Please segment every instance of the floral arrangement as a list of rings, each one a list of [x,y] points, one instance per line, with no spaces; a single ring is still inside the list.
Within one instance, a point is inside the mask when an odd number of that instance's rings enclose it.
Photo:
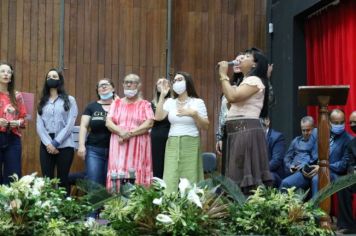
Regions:
[[[38,177],[34,174],[20,178],[13,176],[14,180],[9,186],[4,185],[0,186],[0,235],[106,235],[242,235],[332,235],[333,232],[320,228],[316,220],[325,214],[317,207],[317,203],[333,192],[349,184],[356,182],[356,175],[330,185],[326,191],[321,191],[320,197],[308,202],[303,202],[305,195],[297,193],[294,188],[288,189],[284,194],[275,189],[260,187],[247,199],[230,179],[220,176],[206,180],[198,184],[192,184],[186,179],[180,179],[178,192],[167,194],[165,181],[155,178],[152,185],[147,188],[137,185],[127,185],[119,195],[103,195],[104,188],[80,198],[67,197],[64,188],[57,188],[58,180]],[[100,216],[107,221],[108,225],[100,225],[93,218],[86,219],[87,215],[96,208],[104,205],[104,208]]]
[[[20,179],[14,174],[13,181],[10,186],[4,185],[0,185],[0,235],[103,235],[99,232],[107,230],[93,222],[85,222],[84,218],[87,213],[91,211],[91,207],[85,198],[79,199],[74,199],[70,197],[66,197],[66,191],[62,188],[58,188],[58,179],[53,179],[37,177],[35,172],[34,174],[25,176]],[[112,229],[113,235],[115,235]]]
[[[241,234],[274,235],[319,235],[333,235],[332,231],[320,228],[317,223],[317,219],[326,215],[320,208],[315,208],[311,202],[304,202],[305,194],[297,193],[294,188],[287,189],[285,193],[281,193],[278,189],[269,189],[260,186],[254,192],[254,194],[249,197],[245,203],[241,205],[233,204],[230,210],[231,218],[230,225],[234,232],[239,235]]]
[[[228,206],[222,197],[214,193],[214,189],[200,188],[195,185],[190,184],[187,179],[181,179],[179,186],[179,192],[175,193],[165,193],[166,184],[160,179],[154,178],[153,184],[150,188],[146,189],[140,186],[134,186],[129,199],[121,198],[117,198],[107,203],[101,216],[111,222],[111,226],[121,235],[163,234],[172,235],[221,235],[224,223],[228,216]]]
[[[195,184],[191,184],[187,179],[180,179],[179,190],[175,193],[165,193],[166,184],[161,179],[154,179],[153,185],[148,189],[138,186],[132,187],[130,197],[115,198],[106,204],[102,216],[110,221],[112,226],[119,235],[255,235],[333,235],[332,231],[323,229],[318,226],[317,219],[325,214],[310,202],[303,203],[305,195],[297,193],[294,188],[288,189],[286,193],[282,193],[275,189],[260,187],[250,196],[246,199],[234,183],[227,178],[219,177],[219,184],[210,179],[199,185],[205,187],[199,187]]]

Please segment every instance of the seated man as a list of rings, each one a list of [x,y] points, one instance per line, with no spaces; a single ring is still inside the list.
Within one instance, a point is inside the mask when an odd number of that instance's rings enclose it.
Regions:
[[[262,123],[266,130],[266,137],[268,150],[269,160],[269,167],[274,179],[274,186],[278,188],[280,185],[281,181],[284,177],[284,165],[283,160],[285,152],[285,139],[283,134],[279,132],[276,131],[270,127],[270,121],[269,117],[265,117],[267,118],[261,119]]]
[[[356,184],[342,190],[338,193],[338,197],[339,213],[337,221],[337,225],[341,233],[348,234],[356,234],[356,219],[353,218],[352,203],[352,198],[356,191]],[[355,173],[356,157],[356,138],[355,136],[348,145],[347,149],[350,156],[350,160],[349,165],[352,168],[349,168],[349,173]],[[350,116],[350,127],[354,134],[356,134],[356,111],[353,111]]]
[[[288,149],[284,158],[285,170],[287,177],[283,179],[281,183],[280,188],[289,188],[294,186],[298,188],[307,189],[310,187],[310,178],[304,175],[302,172],[303,167],[310,164],[315,160],[315,156],[317,151],[317,145],[316,141],[315,136],[312,136],[314,125],[314,119],[310,116],[306,116],[301,119],[301,125],[302,135],[297,137],[293,139]]]
[[[329,162],[330,176],[330,180],[333,181],[341,175],[346,175],[347,171],[349,159],[349,155],[347,150],[347,146],[351,140],[351,136],[345,131],[345,117],[344,112],[339,109],[333,109],[330,114],[329,118],[330,122],[330,128],[329,151]],[[312,177],[312,197],[318,192],[318,175],[319,165],[312,165],[309,173],[303,173],[309,177]],[[318,162],[317,161],[317,155],[315,155],[314,163]]]

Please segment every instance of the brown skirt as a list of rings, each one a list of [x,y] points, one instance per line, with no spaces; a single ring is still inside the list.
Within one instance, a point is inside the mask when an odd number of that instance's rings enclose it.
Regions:
[[[245,194],[249,194],[251,190],[262,184],[268,185],[272,185],[273,177],[269,170],[269,164],[267,147],[265,133],[262,127],[259,119],[239,119],[235,120],[230,120],[226,122],[227,139],[226,152],[225,175],[235,181]]]

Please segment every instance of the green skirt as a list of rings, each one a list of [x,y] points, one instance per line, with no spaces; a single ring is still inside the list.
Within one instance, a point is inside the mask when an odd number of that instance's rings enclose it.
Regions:
[[[200,137],[185,136],[181,136],[177,137],[175,136],[173,137],[169,137],[166,144],[164,168],[163,180],[166,182],[167,186],[166,192],[174,192],[178,191],[178,186],[180,178],[185,178],[189,180],[192,184],[200,181],[204,179],[203,171],[203,167],[201,155],[200,150]]]

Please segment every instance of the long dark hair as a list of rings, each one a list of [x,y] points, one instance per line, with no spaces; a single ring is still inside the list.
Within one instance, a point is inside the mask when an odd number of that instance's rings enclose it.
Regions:
[[[264,118],[268,116],[269,93],[269,88],[267,75],[268,65],[268,61],[266,57],[262,52],[262,51],[256,48],[252,48],[245,51],[245,54],[251,54],[253,57],[256,64],[256,66],[250,70],[250,72],[245,76],[256,76],[260,78],[265,87],[265,89],[263,105],[260,115],[261,118]]]
[[[6,62],[0,62],[0,67],[1,65],[5,65],[9,66],[12,72],[11,78],[10,81],[7,86],[7,90],[9,94],[10,102],[11,100],[11,104],[17,111],[17,104],[15,88],[15,77],[14,70],[12,65]]]
[[[179,71],[175,73],[175,75],[179,74],[183,76],[186,82],[186,90],[189,97],[199,98],[199,97],[195,89],[193,82],[192,77],[189,73],[183,71]],[[178,97],[178,94],[173,91],[173,97],[176,98]]]
[[[64,104],[63,106],[65,111],[68,111],[70,108],[70,102],[67,94],[64,88],[64,78],[62,73],[56,69],[54,67],[47,72],[45,79],[39,104],[38,105],[38,111],[39,115],[42,115],[43,111],[43,107],[45,106],[49,99],[50,95],[50,89],[47,84],[47,81],[48,73],[52,71],[56,71],[58,73],[59,79],[59,86],[57,87],[58,97],[59,97],[64,100]]]

